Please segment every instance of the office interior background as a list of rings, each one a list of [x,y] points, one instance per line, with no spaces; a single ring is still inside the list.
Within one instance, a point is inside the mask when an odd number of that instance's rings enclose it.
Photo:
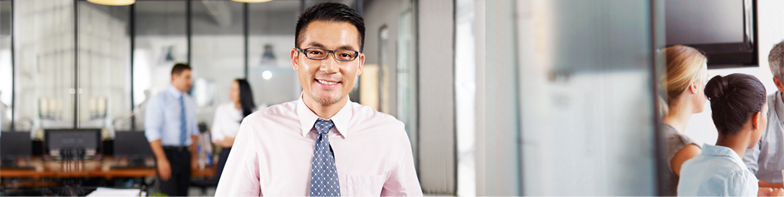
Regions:
[[[769,94],[776,91],[766,58],[771,47],[784,39],[784,2],[775,0],[696,0],[686,3],[669,0],[335,0],[362,12],[366,26],[364,71],[350,96],[351,100],[392,115],[406,124],[422,189],[427,195],[657,195],[657,130],[659,90],[656,79],[664,73],[664,60],[656,51],[672,44],[742,43],[742,50],[730,51],[736,58],[709,65],[709,76],[741,72],[754,75],[764,83]],[[290,66],[289,53],[294,44],[295,20],[304,9],[326,0],[275,0],[263,3],[243,3],[225,0],[138,0],[131,6],[105,6],[82,0],[0,0],[0,109],[3,132],[27,132],[36,148],[49,129],[99,129],[103,141],[116,141],[115,132],[143,130],[144,101],[168,88],[171,65],[181,61],[193,66],[194,87],[190,92],[198,105],[197,120],[209,128],[217,105],[227,102],[230,83],[237,78],[248,78],[258,106],[268,106],[298,99],[301,92],[296,73]],[[710,106],[692,118],[686,134],[700,143],[714,144],[718,135],[710,117]],[[0,186],[4,192],[17,189],[14,184],[32,179],[23,177],[1,177]],[[57,183],[50,188],[65,187]]]

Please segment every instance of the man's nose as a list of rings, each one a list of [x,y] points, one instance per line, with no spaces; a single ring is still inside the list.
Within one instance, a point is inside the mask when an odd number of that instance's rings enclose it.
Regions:
[[[326,59],[322,60],[321,63],[320,70],[330,73],[334,73],[338,71],[339,69],[340,62],[335,58],[334,53],[329,53],[326,55],[328,55]]]

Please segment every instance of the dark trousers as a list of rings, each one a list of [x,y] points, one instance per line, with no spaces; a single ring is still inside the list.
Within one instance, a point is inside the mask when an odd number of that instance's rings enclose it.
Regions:
[[[158,175],[160,182],[160,192],[171,196],[187,196],[191,175],[191,154],[188,149],[184,147],[180,148],[168,147],[164,147],[164,152],[170,164],[171,174],[169,180],[164,181]]]
[[[218,182],[219,183],[220,178],[226,162],[228,158],[231,148],[223,148],[220,154],[219,155],[219,159],[217,169],[216,168],[215,180],[216,186]]]

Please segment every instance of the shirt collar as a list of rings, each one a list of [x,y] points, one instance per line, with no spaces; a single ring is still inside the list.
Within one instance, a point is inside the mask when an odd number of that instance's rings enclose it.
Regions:
[[[722,156],[731,157],[733,161],[741,167],[746,168],[745,164],[738,154],[733,150],[732,149],[727,147],[714,145],[704,144],[702,148],[701,149],[701,154],[716,156]]]
[[[167,92],[176,98],[179,98],[184,94],[181,92],[172,85],[171,85],[167,88],[166,92]]]
[[[297,105],[296,110],[301,126],[302,131],[302,135],[305,136],[310,132],[314,125],[317,120],[320,119],[316,114],[305,105],[303,100],[304,92],[297,101]],[[351,103],[350,97],[348,101],[339,112],[328,120],[332,120],[338,132],[345,138],[348,132],[348,124],[352,116]]]

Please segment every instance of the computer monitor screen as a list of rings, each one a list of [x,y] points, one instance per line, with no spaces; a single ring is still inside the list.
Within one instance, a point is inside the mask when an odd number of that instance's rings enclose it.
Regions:
[[[63,130],[46,130],[45,135],[45,139],[46,146],[48,150],[71,149],[87,149],[98,150],[100,143],[100,129],[65,129]]]
[[[118,131],[115,133],[114,146],[114,156],[125,156],[133,158],[137,158],[154,157],[154,153],[152,151],[148,141],[145,137],[144,132],[136,131]]]
[[[3,132],[0,135],[0,156],[5,159],[13,159],[19,157],[27,157],[31,156],[32,152],[32,143],[30,135],[32,135],[28,132]]]

